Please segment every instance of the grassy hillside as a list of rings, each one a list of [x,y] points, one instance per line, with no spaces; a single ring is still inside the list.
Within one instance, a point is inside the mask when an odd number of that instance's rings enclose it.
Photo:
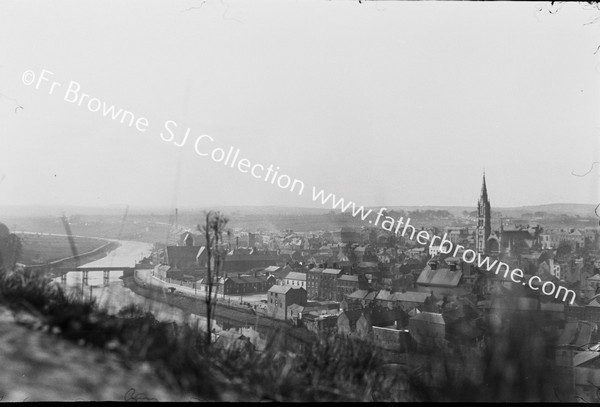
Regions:
[[[22,245],[22,254],[19,262],[26,265],[32,265],[43,264],[57,260],[73,256],[73,253],[67,236],[54,236],[50,235],[17,233],[17,235],[21,241]],[[100,239],[80,237],[74,237],[77,254],[82,255],[106,245],[108,241]]]

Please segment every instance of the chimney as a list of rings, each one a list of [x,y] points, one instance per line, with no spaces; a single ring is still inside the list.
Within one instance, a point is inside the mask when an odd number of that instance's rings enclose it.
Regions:
[[[457,271],[457,266],[455,262],[451,262],[450,265],[450,270],[453,271]]]
[[[431,270],[436,270],[437,268],[437,261],[433,260],[429,262],[428,261],[429,267],[430,265]]]

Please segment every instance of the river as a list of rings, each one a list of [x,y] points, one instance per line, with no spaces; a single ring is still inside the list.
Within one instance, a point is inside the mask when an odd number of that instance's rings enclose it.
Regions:
[[[121,309],[131,304],[135,304],[152,313],[157,320],[165,322],[187,323],[193,326],[197,325],[206,326],[206,318],[195,314],[187,313],[176,307],[138,295],[124,286],[121,278],[123,274],[121,271],[110,271],[108,285],[104,286],[103,271],[89,271],[87,285],[83,285],[83,276],[81,272],[68,272],[66,278],[66,292],[83,294],[86,298],[95,297],[100,307],[106,309],[110,314],[115,314]],[[117,241],[121,245],[105,257],[101,259],[85,264],[86,267],[134,267],[135,263],[150,254],[152,244],[133,241]],[[251,327],[231,327],[231,324],[225,323],[217,318],[214,328],[218,335],[233,337],[243,334],[259,349],[263,349],[265,345],[265,337]],[[60,284],[60,277],[53,280]]]

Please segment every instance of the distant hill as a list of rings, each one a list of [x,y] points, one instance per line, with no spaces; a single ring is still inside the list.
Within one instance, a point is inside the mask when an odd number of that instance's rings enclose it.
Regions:
[[[120,206],[92,207],[68,206],[64,207],[52,206],[30,205],[28,206],[0,206],[0,216],[13,217],[60,216],[65,212],[67,216],[76,214],[83,215],[116,215],[123,216],[125,208]],[[319,215],[329,213],[332,209],[327,207],[317,208],[282,206],[270,205],[272,206],[223,206],[208,208],[178,207],[179,217],[192,214],[196,216],[208,209],[220,210],[230,216],[259,215]],[[508,216],[519,216],[526,213],[544,212],[555,215],[566,214],[570,216],[595,217],[594,209],[597,205],[589,204],[561,203],[548,204],[513,207],[498,207],[492,206],[492,211],[498,211]],[[402,210],[406,211],[425,210],[445,210],[455,215],[461,215],[463,211],[471,212],[476,210],[476,206],[389,206],[387,210]],[[131,206],[128,211],[129,215],[147,215],[152,213],[158,215],[174,215],[174,210],[167,208],[142,208]],[[367,207],[376,212],[380,207]]]
[[[584,217],[595,217],[594,211],[597,205],[589,204],[559,203],[549,204],[514,207],[498,207],[492,206],[492,212],[497,211],[510,216],[519,216],[526,213],[544,212],[556,215],[566,214],[570,216],[578,215]],[[423,210],[446,210],[456,215],[460,214],[464,211],[470,212],[476,210],[476,206],[469,207],[449,206],[398,206],[388,208],[392,209],[408,211]]]

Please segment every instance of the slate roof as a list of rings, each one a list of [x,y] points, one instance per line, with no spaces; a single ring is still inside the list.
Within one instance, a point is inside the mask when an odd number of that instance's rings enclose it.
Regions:
[[[439,286],[446,287],[457,287],[462,276],[462,271],[451,271],[450,269],[444,268],[434,270],[433,271],[429,265],[424,268],[419,277],[416,284],[427,285]]]
[[[365,261],[361,262],[358,265],[359,268],[378,268],[378,264],[374,262],[363,262]]]
[[[378,292],[376,296],[376,300],[387,301],[392,301],[391,296],[392,298],[391,292],[386,290],[382,290]]]
[[[290,311],[295,312],[303,312],[305,308],[304,306],[297,304],[291,304],[293,305],[289,306]]]
[[[238,285],[241,284],[248,284],[248,280],[247,282],[244,278],[238,277],[227,277],[229,278],[225,278],[225,280],[228,280]]]
[[[267,291],[270,292],[285,294],[290,290],[294,288],[293,287],[288,285],[281,286],[277,285],[274,285]]]
[[[354,322],[358,320],[362,315],[363,314],[363,310],[361,309],[359,309],[357,310],[343,311],[341,315],[339,316],[345,315],[348,319],[350,321]]]
[[[600,303],[598,303],[597,299],[592,300],[589,304],[588,304],[585,306],[592,307],[600,307]]]
[[[168,246],[166,247],[168,262],[171,264],[175,264],[178,262],[195,263],[198,256],[200,252],[204,247],[198,246]]]
[[[377,295],[378,292],[376,291],[371,291],[373,292],[369,292],[364,298],[366,300],[371,300],[371,301],[375,299]]]
[[[410,318],[413,320],[423,321],[425,322],[439,324],[444,324],[445,326],[445,322],[441,314],[437,313],[426,312],[422,312]]]
[[[430,294],[422,292],[417,292],[407,291],[405,292],[399,292],[393,293],[393,298],[395,301],[406,302],[411,302],[424,303],[427,298],[428,298]]]
[[[242,276],[241,278],[247,282],[250,283],[264,283],[266,280],[266,278],[255,277],[251,276]]]
[[[283,278],[286,279],[297,280],[306,281],[306,273],[303,273],[291,271]]]
[[[358,275],[343,275],[337,278],[339,279],[337,280],[348,281],[358,282]]]
[[[369,291],[367,290],[356,290],[351,294],[347,295],[348,298],[357,299],[364,299],[369,293]]]

